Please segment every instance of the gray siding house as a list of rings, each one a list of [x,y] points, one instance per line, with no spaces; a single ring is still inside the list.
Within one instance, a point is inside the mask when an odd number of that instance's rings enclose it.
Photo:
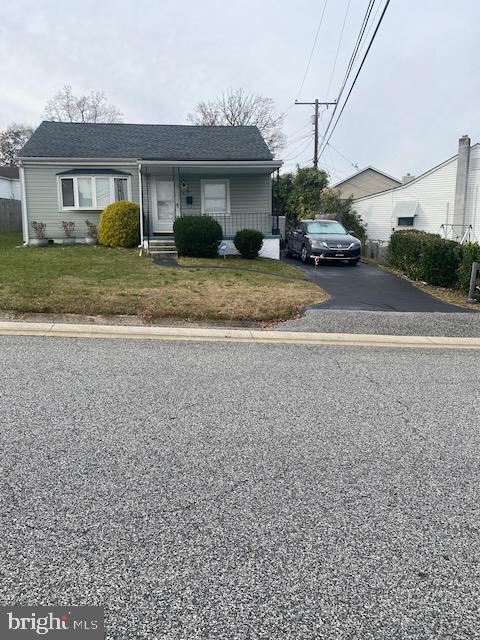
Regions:
[[[279,239],[272,231],[271,173],[283,164],[273,158],[257,127],[249,126],[232,127],[171,125],[63,123],[43,121],[19,154],[24,242],[29,243],[33,221],[46,223],[46,236],[54,241],[63,238],[62,220],[74,220],[76,240],[82,242],[87,232],[85,220],[97,222],[104,207],[115,200],[130,199],[140,204],[140,222],[142,243],[146,250],[153,239],[171,237],[176,216],[211,215],[222,225],[227,246],[233,246],[232,239],[238,229],[253,228],[263,231],[265,238],[263,254],[278,257]]]

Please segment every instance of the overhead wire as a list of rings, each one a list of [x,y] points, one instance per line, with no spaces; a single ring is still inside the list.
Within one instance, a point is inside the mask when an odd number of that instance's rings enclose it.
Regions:
[[[386,0],[384,7],[376,26],[355,76],[348,93],[343,104],[340,112],[330,132],[327,140],[319,154],[319,157],[328,143],[334,132],[342,115],[346,105],[352,92],[366,59],[377,34],[384,17],[387,9],[390,3],[390,0]]]
[[[372,11],[376,0],[369,0],[355,44],[349,60],[342,84],[337,96],[333,110],[322,137],[320,145],[320,150],[323,151],[324,142],[328,131],[335,116],[337,109],[351,73],[354,66],[363,37]]]
[[[344,17],[337,46],[336,52],[331,73],[329,81],[327,90],[325,96],[325,101],[327,101],[329,95],[332,82],[336,68],[336,66],[338,59],[341,44],[343,37],[345,27],[347,18],[349,11],[351,0],[348,0]]]
[[[316,46],[320,30],[323,23],[324,18],[328,0],[325,0],[317,29],[315,35],[312,47],[307,63],[305,70],[297,95],[296,100],[299,98],[304,86]]]

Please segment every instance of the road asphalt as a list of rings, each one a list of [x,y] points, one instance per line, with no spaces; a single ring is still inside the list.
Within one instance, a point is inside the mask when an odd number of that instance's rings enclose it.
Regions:
[[[108,640],[286,639],[293,640],[471,639],[480,637],[479,508],[478,352],[473,351],[253,344],[162,342],[0,336],[0,435],[2,452],[0,574],[2,604],[105,605]]]
[[[316,332],[362,334],[417,336],[470,337],[480,337],[480,313],[476,312],[468,313],[443,313],[367,311],[349,310],[323,309],[306,309],[301,316],[297,319],[280,323],[271,329],[278,331]]]

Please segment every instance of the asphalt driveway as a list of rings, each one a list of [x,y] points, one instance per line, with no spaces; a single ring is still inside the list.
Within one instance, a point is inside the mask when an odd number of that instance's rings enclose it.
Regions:
[[[478,351],[241,344],[173,343],[25,337],[0,339],[0,446],[3,454],[0,481],[0,598],[3,604],[104,605],[108,640],[431,640],[468,640],[479,637],[479,451],[478,409],[473,401],[478,391]]]
[[[359,263],[355,268],[343,263],[331,263],[321,264],[316,270],[312,264],[304,265],[301,261],[285,258],[287,262],[294,264],[304,270],[308,277],[331,295],[330,299],[318,307],[322,309],[376,311],[461,313],[469,311],[441,301],[413,286],[408,281],[380,268],[367,264]]]

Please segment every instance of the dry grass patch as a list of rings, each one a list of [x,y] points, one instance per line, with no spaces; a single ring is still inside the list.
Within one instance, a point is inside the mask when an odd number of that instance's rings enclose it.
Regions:
[[[57,245],[42,249],[28,248],[15,248],[16,240],[9,243],[3,238],[7,246],[0,252],[0,309],[7,311],[103,315],[136,314],[145,318],[171,318],[191,320],[233,320],[266,321],[283,320],[295,316],[301,307],[326,300],[327,295],[314,284],[256,273],[226,269],[178,269],[155,266],[149,257],[140,257],[137,250],[82,246],[64,247]]]

